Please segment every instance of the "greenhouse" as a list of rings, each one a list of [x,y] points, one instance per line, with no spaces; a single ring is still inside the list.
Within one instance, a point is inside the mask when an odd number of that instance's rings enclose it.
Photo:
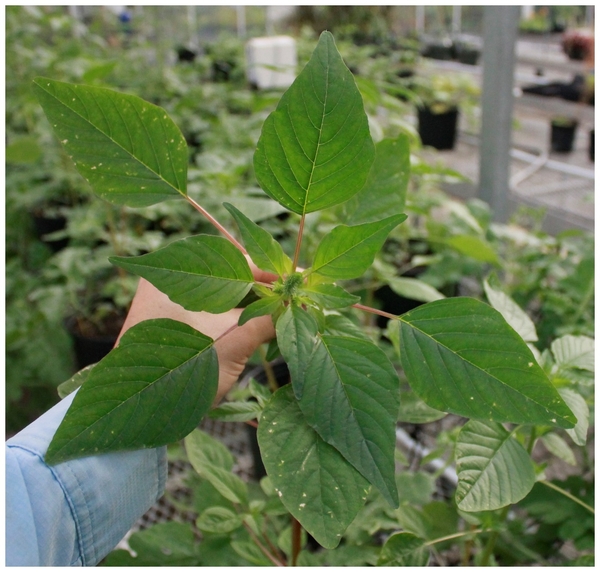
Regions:
[[[569,6],[286,6],[6,6],[5,130],[6,566],[594,566],[594,210],[595,170],[594,5]]]

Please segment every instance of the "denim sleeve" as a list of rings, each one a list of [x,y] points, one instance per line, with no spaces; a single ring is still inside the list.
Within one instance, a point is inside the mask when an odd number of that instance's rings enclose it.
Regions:
[[[163,494],[167,474],[166,447],[136,451],[104,454],[67,461],[54,466],[47,466],[43,459],[48,446],[72,399],[72,394],[6,442],[6,566],[42,566],[95,565],[113,549],[131,527]]]

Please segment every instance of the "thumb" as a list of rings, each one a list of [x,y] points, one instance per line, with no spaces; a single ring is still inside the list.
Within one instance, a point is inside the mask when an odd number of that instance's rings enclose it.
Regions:
[[[244,370],[248,360],[260,345],[269,341],[275,337],[275,330],[271,316],[263,316],[251,320],[241,326],[234,329],[216,341],[214,346],[219,360],[219,386],[216,398],[217,403],[228,392]]]

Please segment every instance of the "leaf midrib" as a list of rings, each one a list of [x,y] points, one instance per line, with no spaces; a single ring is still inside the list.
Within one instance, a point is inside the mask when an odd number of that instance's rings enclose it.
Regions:
[[[462,356],[443,343],[437,340],[431,335],[407,321],[400,316],[395,319],[397,319],[414,330],[420,333],[429,339],[438,346],[442,347],[477,370],[490,377],[499,383],[505,388],[539,407],[540,407],[547,411],[552,411],[536,401],[529,396],[518,391],[496,376]],[[555,411],[551,412],[564,420],[569,421],[569,419],[560,414]],[[532,360],[536,360],[535,359],[532,355]],[[497,350],[490,350],[494,352]]]
[[[99,418],[90,425],[88,425],[65,443],[61,448],[56,451],[55,455],[68,446],[86,432],[94,427],[109,415],[110,415],[126,404],[130,402],[133,398],[138,397],[144,392],[162,380],[168,375],[184,366],[214,346],[213,342],[174,368],[169,370],[134,393],[122,401],[107,413]],[[113,400],[105,399],[105,400],[94,401],[94,405],[107,401],[115,401]],[[135,368],[138,366],[130,366]]]
[[[62,106],[84,121],[95,130],[102,135],[116,146],[120,148],[132,158],[149,171],[154,174],[164,183],[185,197],[186,195],[184,191],[176,187],[162,176],[161,173],[157,172],[150,167],[106,133],[97,127],[89,120],[63,102],[55,95],[51,93],[40,84],[40,82],[34,80],[36,85]],[[153,153],[157,156],[151,139],[149,139],[152,146]],[[147,130],[144,122],[142,124],[147,134]],[[176,171],[170,160],[174,174]],[[80,101],[81,101],[79,94],[75,93]],[[100,108],[103,114],[104,116],[104,110]],[[169,152],[169,158],[171,158],[171,154]],[[137,114],[137,109],[134,107]],[[123,123],[127,126],[126,122]]]

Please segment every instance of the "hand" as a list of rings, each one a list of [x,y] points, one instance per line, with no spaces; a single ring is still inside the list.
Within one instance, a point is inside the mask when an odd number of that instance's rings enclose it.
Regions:
[[[249,358],[260,345],[271,340],[275,335],[275,330],[270,316],[259,317],[249,321],[241,327],[231,328],[237,324],[242,309],[238,308],[219,314],[212,314],[208,312],[191,312],[172,301],[145,279],[140,279],[136,293],[122,329],[119,335],[119,339],[127,329],[144,320],[160,318],[168,318],[185,323],[206,335],[216,340],[215,345],[219,362],[219,383],[215,404],[219,402],[230,389],[242,373]],[[276,277],[259,269],[249,261],[256,282],[271,283]]]

